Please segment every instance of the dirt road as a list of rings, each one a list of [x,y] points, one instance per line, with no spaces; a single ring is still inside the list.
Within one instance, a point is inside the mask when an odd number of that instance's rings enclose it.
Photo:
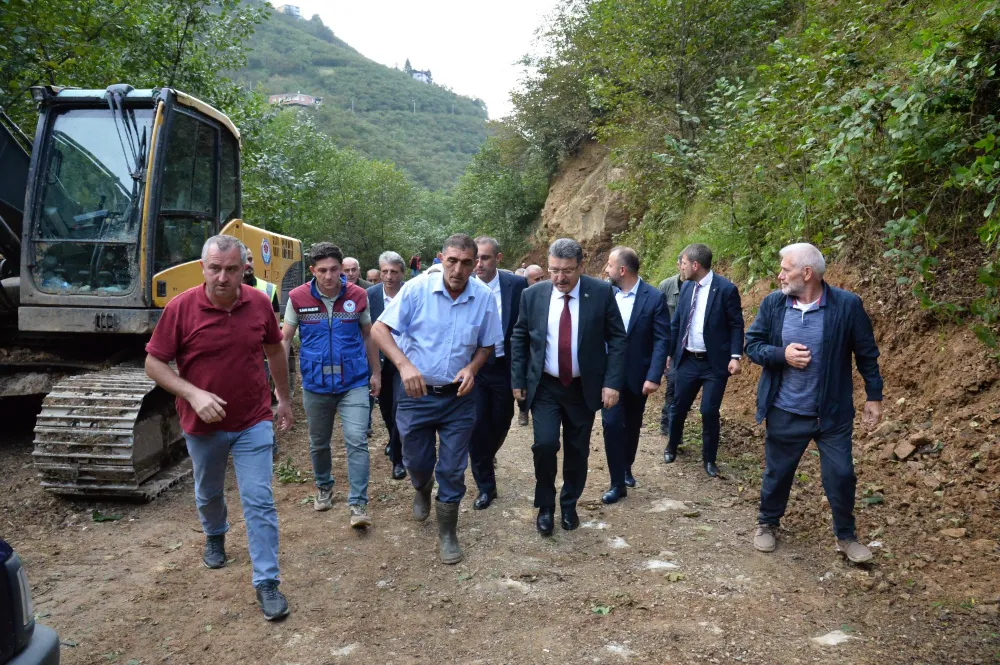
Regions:
[[[653,432],[653,402],[634,471],[641,485],[617,506],[599,504],[608,478],[597,422],[592,443],[590,474],[581,509],[582,528],[543,539],[535,532],[530,428],[514,428],[498,457],[500,498],[488,511],[472,511],[472,489],[463,504],[459,533],[467,558],[455,567],[437,561],[435,519],[419,525],[410,519],[412,491],[408,481],[391,481],[379,425],[372,441],[371,513],[376,525],[365,535],[347,527],[344,447],[335,444],[336,509],[316,514],[309,501],[312,484],[275,484],[281,522],[283,587],[293,612],[283,623],[269,624],[261,618],[252,592],[244,529],[234,483],[227,489],[232,525],[227,547],[233,560],[224,570],[209,571],[200,564],[202,541],[189,479],[150,505],[73,503],[51,497],[37,487],[30,464],[30,432],[0,447],[0,530],[27,562],[39,619],[57,629],[64,643],[63,663],[179,664],[472,663],[990,663],[1000,655],[996,605],[961,607],[941,603],[916,580],[896,579],[880,557],[870,569],[847,565],[833,552],[832,541],[787,535],[772,556],[757,554],[750,545],[755,512],[754,467],[733,458],[722,465],[725,480],[704,477],[694,451],[669,467],[661,462],[662,439]],[[281,441],[281,451],[308,477],[309,465],[304,420]],[[838,646],[821,646],[812,640],[837,630],[849,639]],[[123,518],[99,524],[91,519],[94,508]],[[818,477],[814,459],[807,455],[804,472]]]

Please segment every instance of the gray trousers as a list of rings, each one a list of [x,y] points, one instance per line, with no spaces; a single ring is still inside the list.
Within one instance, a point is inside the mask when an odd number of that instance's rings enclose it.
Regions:
[[[347,456],[347,467],[349,487],[348,504],[367,504],[370,461],[366,432],[368,424],[369,406],[367,385],[338,394],[319,394],[303,390],[303,404],[307,416],[310,444],[310,450],[316,486],[322,489],[329,489],[333,487],[331,444],[335,415],[340,415]]]

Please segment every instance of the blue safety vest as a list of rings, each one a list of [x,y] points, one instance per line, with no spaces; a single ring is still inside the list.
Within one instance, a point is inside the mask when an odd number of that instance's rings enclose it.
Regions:
[[[315,284],[315,279],[292,290],[289,297],[297,316],[300,340],[300,366],[303,388],[310,392],[324,394],[340,394],[352,389],[369,385],[369,371],[364,341],[360,327],[361,314],[368,306],[366,290],[347,282],[346,276],[341,276],[341,291],[334,305],[331,317]]]

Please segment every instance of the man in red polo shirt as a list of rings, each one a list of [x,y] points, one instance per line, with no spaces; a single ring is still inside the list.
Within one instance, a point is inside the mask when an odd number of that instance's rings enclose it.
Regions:
[[[278,400],[277,415],[280,430],[287,430],[294,422],[289,397],[287,364],[281,343],[282,339],[269,298],[263,292],[241,285],[247,250],[237,238],[219,235],[205,241],[201,262],[205,284],[189,289],[168,303],[147,346],[146,375],[177,397],[176,403],[194,471],[196,504],[206,537],[203,563],[211,569],[225,566],[225,534],[228,529],[227,509],[223,493],[227,461],[232,454],[246,526],[257,598],[267,621],[288,615],[288,604],[278,588],[278,520],[271,485],[274,439],[269,386],[260,357],[262,348],[272,368]],[[175,360],[177,372],[167,364]]]

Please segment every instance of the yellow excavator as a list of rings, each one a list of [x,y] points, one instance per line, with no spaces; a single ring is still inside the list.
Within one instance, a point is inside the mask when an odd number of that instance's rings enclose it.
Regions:
[[[44,488],[62,495],[151,499],[190,472],[172,397],[147,378],[142,370],[143,349],[165,306],[176,295],[203,282],[199,261],[205,239],[220,232],[238,237],[255,253],[255,276],[280,286],[282,307],[291,289],[303,282],[305,272],[300,241],[244,224],[241,218],[240,133],[227,116],[196,98],[171,88],[136,89],[124,84],[97,91],[47,86],[31,89],[40,114],[33,143],[0,111],[0,398],[44,393],[43,407],[35,422],[33,462]]]

